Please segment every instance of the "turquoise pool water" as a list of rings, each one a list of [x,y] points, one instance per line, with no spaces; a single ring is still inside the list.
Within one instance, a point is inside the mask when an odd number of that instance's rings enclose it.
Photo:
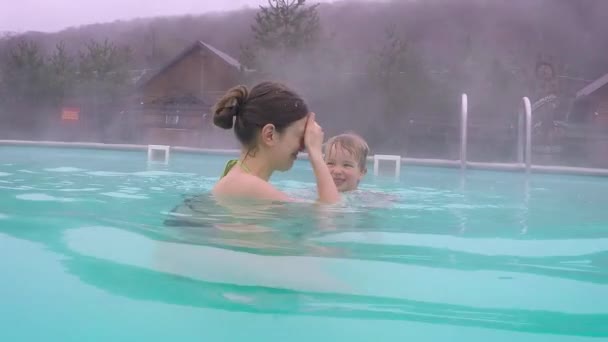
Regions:
[[[399,182],[387,177],[366,177],[363,193],[353,194],[344,205],[325,211],[304,206],[255,210],[255,214],[227,213],[199,196],[196,211],[185,214],[175,208],[186,199],[209,190],[222,170],[227,157],[176,153],[168,166],[147,164],[145,152],[129,152],[0,146],[0,341],[242,341],[393,341],[406,339],[418,341],[596,341],[608,337],[608,178],[534,175],[469,171],[464,178],[458,170],[404,167]],[[276,185],[297,195],[312,196],[314,185],[308,163],[300,160],[291,172],[274,177]]]

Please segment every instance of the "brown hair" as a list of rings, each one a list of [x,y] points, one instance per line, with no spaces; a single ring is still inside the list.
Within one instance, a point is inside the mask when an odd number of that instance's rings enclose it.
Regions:
[[[212,110],[214,114],[213,120],[215,125],[225,129],[230,129],[234,127],[234,131],[237,138],[243,145],[253,147],[258,132],[265,124],[273,124],[279,133],[292,123],[305,117],[309,112],[306,104],[299,95],[281,83],[273,82],[263,82],[256,85],[250,90],[245,85],[239,85],[232,88],[216,103]]]
[[[367,143],[363,138],[356,134],[351,132],[341,134],[333,137],[328,140],[325,145],[325,153],[326,157],[332,149],[339,147],[344,149],[350,153],[358,159],[359,167],[361,171],[365,171],[367,163],[367,157],[369,153],[369,147]]]

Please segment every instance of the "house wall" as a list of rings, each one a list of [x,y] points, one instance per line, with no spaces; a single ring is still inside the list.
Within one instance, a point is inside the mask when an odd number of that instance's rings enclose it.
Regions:
[[[605,88],[599,90],[593,98],[592,115],[590,116],[591,120],[591,126],[594,130],[593,139],[589,139],[586,144],[586,153],[592,166],[597,167],[608,167],[608,86],[603,87]]]
[[[144,132],[144,140],[146,144],[156,144],[176,146],[188,146],[199,147],[201,144],[201,134],[204,134],[206,124],[202,107],[200,110],[181,111],[180,113],[175,113],[165,112],[159,109],[155,110],[149,110],[144,113],[141,124]],[[178,122],[171,122],[172,116],[178,116]]]
[[[200,146],[202,139],[202,132],[198,130],[184,129],[173,129],[165,128],[149,127],[145,133],[145,138],[146,144],[155,144],[173,146],[192,147],[196,147]]]
[[[200,56],[195,52],[191,53],[165,71],[158,75],[145,86],[143,91],[144,101],[160,97],[188,94],[198,95],[202,93],[202,65]]]
[[[203,113],[194,111],[175,113],[168,113],[158,110],[147,111],[142,120],[145,127],[175,128],[190,129],[198,129],[202,128],[204,124],[203,119]],[[177,124],[167,123],[167,115],[172,116],[177,115],[179,118]]]
[[[228,64],[222,59],[211,51],[203,50],[204,55],[202,66],[203,91],[206,99],[207,99],[211,102],[215,102],[220,97],[229,89],[239,83],[239,71],[233,66]]]
[[[598,95],[597,104],[598,104],[597,109],[598,115],[602,119],[598,119],[605,123],[606,118],[608,118],[608,86],[605,86]]]

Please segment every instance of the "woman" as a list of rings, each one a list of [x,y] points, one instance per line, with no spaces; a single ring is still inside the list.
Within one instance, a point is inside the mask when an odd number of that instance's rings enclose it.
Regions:
[[[214,124],[225,129],[234,128],[235,135],[242,145],[242,152],[238,160],[229,162],[222,177],[212,190],[213,195],[219,198],[244,198],[285,201],[295,200],[272,186],[268,181],[274,171],[285,171],[291,169],[299,151],[306,149],[317,181],[318,201],[324,203],[334,203],[339,201],[339,194],[322,156],[323,131],[315,120],[315,114],[310,112],[300,96],[282,84],[274,82],[263,82],[250,89],[242,85],[230,89],[214,107]]]

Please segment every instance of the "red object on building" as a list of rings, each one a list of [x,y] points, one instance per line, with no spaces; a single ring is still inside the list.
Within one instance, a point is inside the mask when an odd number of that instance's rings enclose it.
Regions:
[[[61,116],[61,120],[64,121],[79,121],[80,111],[80,109],[75,107],[65,107],[63,108],[62,109]]]

